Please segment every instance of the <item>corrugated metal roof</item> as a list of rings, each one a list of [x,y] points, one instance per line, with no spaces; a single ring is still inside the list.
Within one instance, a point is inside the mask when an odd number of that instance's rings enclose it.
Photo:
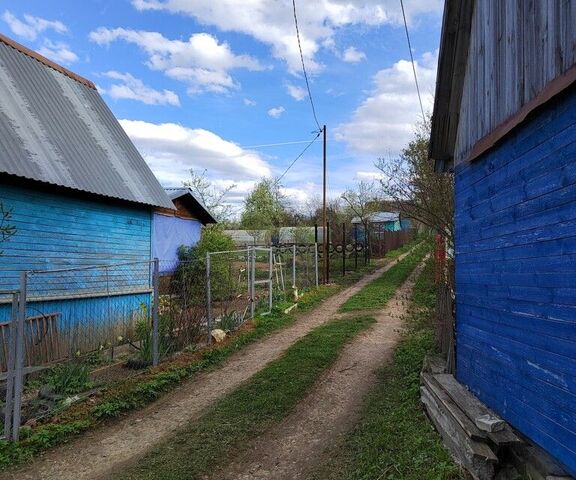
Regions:
[[[370,223],[379,223],[394,222],[399,220],[400,216],[398,212],[376,212],[368,215],[368,219]],[[357,224],[362,223],[360,217],[354,217],[350,223]]]
[[[188,196],[194,203],[196,208],[200,209],[199,214],[202,218],[203,223],[217,223],[217,220],[211,212],[191,189],[186,187],[170,187],[164,189],[170,200],[174,200],[181,197]]]
[[[172,209],[173,205],[154,175],[98,93],[92,83],[49,61],[0,34],[0,172],[86,192],[129,201]]]

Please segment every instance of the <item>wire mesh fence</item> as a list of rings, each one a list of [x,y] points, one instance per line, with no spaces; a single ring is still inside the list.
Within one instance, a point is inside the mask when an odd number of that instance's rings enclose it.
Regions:
[[[318,285],[318,244],[283,244],[272,247],[273,261],[273,279],[275,283],[277,292],[280,292],[286,296],[290,293],[298,294],[298,292],[314,287]]]

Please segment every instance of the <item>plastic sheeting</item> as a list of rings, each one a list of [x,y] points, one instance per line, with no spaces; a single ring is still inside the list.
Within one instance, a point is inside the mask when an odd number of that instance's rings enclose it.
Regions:
[[[182,245],[189,246],[193,246],[199,241],[201,233],[201,224],[198,220],[192,219],[184,219],[155,213],[153,221],[153,258],[159,258],[164,269],[170,270],[169,263],[178,261],[177,250]]]

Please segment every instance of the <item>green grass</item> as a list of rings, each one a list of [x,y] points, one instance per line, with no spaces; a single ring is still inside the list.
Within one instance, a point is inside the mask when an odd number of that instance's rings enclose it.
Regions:
[[[288,349],[284,355],[253,376],[248,382],[218,402],[201,418],[182,429],[127,471],[114,478],[133,479],[192,479],[201,478],[223,462],[230,453],[242,447],[246,442],[262,433],[274,423],[286,417],[307,392],[323,371],[335,361],[342,346],[358,333],[374,322],[372,317],[363,317],[334,320],[315,329]]]
[[[435,302],[435,293],[432,262],[428,262],[416,284],[411,298],[407,323],[408,330],[395,350],[393,365],[379,370],[378,380],[372,391],[365,399],[360,420],[356,427],[334,451],[329,452],[330,460],[313,474],[309,480],[390,480],[394,479],[411,480],[455,480],[464,478],[462,472],[451,460],[438,435],[433,429],[419,404],[419,376],[424,356],[434,348],[432,321]]]
[[[239,332],[229,343],[203,351],[199,358],[185,365],[169,366],[161,371],[134,378],[128,383],[112,387],[101,397],[97,397],[95,406],[71,413],[63,411],[57,423],[41,423],[33,428],[23,427],[21,431],[21,441],[17,443],[0,440],[0,471],[15,465],[28,462],[47,449],[67,441],[73,436],[95,427],[107,419],[119,416],[135,409],[141,408],[158,398],[198,372],[215,368],[234,353],[272,333],[293,323],[299,312],[304,312],[316,307],[324,300],[338,293],[378,267],[375,262],[345,276],[333,278],[335,283],[305,292],[300,300],[298,309],[286,315],[282,312],[290,303],[276,305],[269,316],[260,316],[255,319],[253,329]]]
[[[340,312],[345,312],[361,310],[371,310],[383,308],[390,299],[401,284],[407,279],[410,274],[422,260],[429,250],[428,244],[425,241],[414,248],[414,250],[379,277],[371,282],[350,298],[340,307]]]

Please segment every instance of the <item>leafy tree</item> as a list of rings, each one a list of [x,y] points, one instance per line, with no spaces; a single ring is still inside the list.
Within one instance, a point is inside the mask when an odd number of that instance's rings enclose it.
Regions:
[[[190,168],[190,180],[183,182],[184,186],[190,188],[214,216],[219,223],[227,223],[231,221],[233,216],[233,207],[225,202],[225,198],[230,192],[236,188],[235,183],[225,188],[217,188],[207,177],[207,169],[200,172]]]
[[[448,172],[444,173],[434,172],[434,166],[428,156],[428,150],[430,134],[430,121],[418,124],[413,138],[397,159],[387,159],[379,158],[375,165],[383,174],[380,181],[383,193],[387,200],[405,217],[414,219],[444,235],[450,245],[453,245],[454,232],[453,227],[454,201],[454,181],[453,174]]]
[[[276,233],[286,219],[286,210],[284,204],[284,198],[280,191],[280,186],[277,181],[269,178],[263,178],[255,186],[244,202],[245,207],[241,217],[241,227],[250,231],[255,232],[258,230],[266,229]]]

